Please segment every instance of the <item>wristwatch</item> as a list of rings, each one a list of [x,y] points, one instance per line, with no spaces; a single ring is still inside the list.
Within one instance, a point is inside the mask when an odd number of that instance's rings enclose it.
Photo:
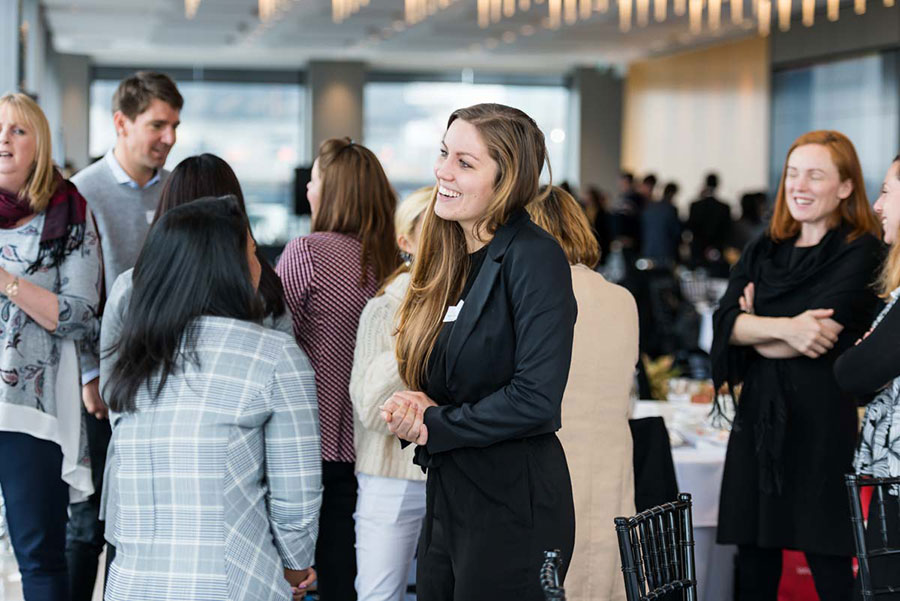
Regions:
[[[15,297],[18,293],[19,289],[19,277],[15,276],[13,280],[5,286],[5,292],[7,297],[11,298]]]

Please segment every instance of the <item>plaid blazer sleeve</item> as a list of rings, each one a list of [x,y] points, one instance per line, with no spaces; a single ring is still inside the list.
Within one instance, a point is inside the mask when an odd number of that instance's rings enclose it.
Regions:
[[[266,476],[269,488],[268,497],[269,519],[277,550],[286,568],[298,570],[312,566],[318,527],[318,516],[322,497],[320,440],[313,368],[302,351],[293,341],[286,340],[282,357],[276,366],[266,390],[271,414],[264,428]]]

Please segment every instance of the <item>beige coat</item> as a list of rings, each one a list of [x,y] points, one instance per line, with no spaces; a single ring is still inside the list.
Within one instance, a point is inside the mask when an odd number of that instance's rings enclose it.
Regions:
[[[573,287],[578,306],[570,374],[562,405],[562,428],[558,435],[565,450],[573,484],[576,519],[576,538],[573,559],[565,581],[566,596],[569,601],[624,601],[625,595],[613,518],[634,515],[634,491],[632,441],[628,422],[633,375],[638,356],[638,317],[635,301],[626,289],[608,282],[599,274],[582,265],[572,266]]]

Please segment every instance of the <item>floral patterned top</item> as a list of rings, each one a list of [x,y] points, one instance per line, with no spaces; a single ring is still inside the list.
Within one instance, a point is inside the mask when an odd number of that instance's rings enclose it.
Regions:
[[[87,215],[83,244],[64,258],[57,268],[42,267],[32,274],[25,273],[37,257],[45,215],[41,213],[17,228],[0,229],[0,266],[8,272],[56,294],[59,302],[58,326],[54,332],[47,331],[0,291],[0,430],[20,432],[60,444],[63,450],[63,478],[75,491],[88,492],[92,490],[86,441],[81,420],[79,370],[65,369],[67,378],[71,377],[71,390],[66,382],[57,382],[62,358],[70,351],[74,361],[74,345],[64,343],[98,335],[99,327],[97,316],[101,281],[101,263],[98,247],[99,242],[92,216]]]

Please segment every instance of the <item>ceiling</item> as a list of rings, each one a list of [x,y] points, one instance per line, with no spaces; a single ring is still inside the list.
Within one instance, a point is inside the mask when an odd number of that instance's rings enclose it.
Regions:
[[[414,26],[407,27],[403,21],[404,0],[374,0],[338,25],[331,21],[331,0],[284,0],[280,15],[265,25],[257,15],[257,0],[202,0],[194,19],[186,19],[183,0],[42,0],[42,6],[58,52],[90,55],[96,65],[133,66],[281,69],[300,69],[310,60],[362,60],[381,70],[440,71],[467,67],[495,72],[564,73],[577,65],[621,67],[636,59],[710,45],[755,34],[754,24],[732,25],[727,4],[722,8],[722,28],[712,33],[706,25],[699,35],[691,35],[687,17],[673,17],[673,0],[669,0],[667,21],[655,23],[651,9],[650,24],[621,34],[614,0],[608,13],[594,12],[590,19],[554,29],[547,26],[548,0],[531,7],[484,29],[478,27],[476,0],[458,0]]]

